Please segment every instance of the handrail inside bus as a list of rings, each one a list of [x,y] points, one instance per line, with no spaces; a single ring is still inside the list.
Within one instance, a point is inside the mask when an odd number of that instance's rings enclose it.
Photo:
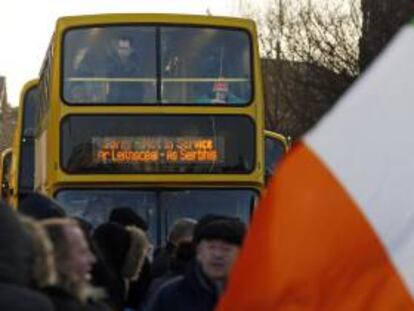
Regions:
[[[141,77],[129,78],[119,78],[97,77],[69,77],[64,80],[68,82],[155,82],[158,80],[155,78],[145,78]],[[214,78],[163,78],[162,81],[165,82],[230,82],[235,83],[250,82],[252,79],[244,78],[222,78],[218,79]]]

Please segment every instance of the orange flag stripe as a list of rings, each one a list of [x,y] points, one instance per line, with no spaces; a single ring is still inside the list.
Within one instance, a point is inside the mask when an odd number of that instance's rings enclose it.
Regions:
[[[380,241],[354,202],[320,160],[303,144],[299,144],[283,162],[265,197],[257,211],[239,259],[235,266],[226,292],[216,311],[276,311],[341,310],[345,311],[374,310],[414,310],[414,303],[406,288],[391,263]]]

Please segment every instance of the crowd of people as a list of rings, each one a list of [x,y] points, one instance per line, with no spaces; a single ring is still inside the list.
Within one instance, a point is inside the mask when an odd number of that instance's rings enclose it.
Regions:
[[[197,221],[189,218],[178,219],[172,226],[164,245],[156,249],[151,244],[147,234],[148,224],[130,208],[121,206],[113,209],[107,221],[94,228],[86,220],[65,215],[64,209],[55,201],[38,194],[32,194],[22,202],[17,212],[2,202],[0,208],[0,310],[28,311],[33,310],[55,311],[78,310],[146,311],[170,310],[212,311],[224,289],[233,264],[238,255],[246,229],[245,225],[238,218],[219,215],[207,215]]]

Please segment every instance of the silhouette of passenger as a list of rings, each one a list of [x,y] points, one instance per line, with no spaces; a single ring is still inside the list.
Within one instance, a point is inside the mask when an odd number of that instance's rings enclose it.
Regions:
[[[119,78],[119,81],[112,81],[110,85],[109,98],[112,103],[118,102],[121,103],[133,103],[141,101],[143,97],[143,88],[141,82],[132,80],[139,78],[142,74],[141,60],[133,46],[132,38],[126,37],[120,37],[115,44],[115,50],[110,57],[106,65],[108,69],[107,76],[115,78]]]

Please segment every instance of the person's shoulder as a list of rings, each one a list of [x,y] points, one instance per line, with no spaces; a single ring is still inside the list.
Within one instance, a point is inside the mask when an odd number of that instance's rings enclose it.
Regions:
[[[54,310],[52,301],[45,295],[37,291],[32,289],[14,285],[8,284],[0,284],[0,310],[27,311],[35,311],[39,310],[46,311],[50,311]]]
[[[184,276],[182,275],[178,275],[180,276],[172,277],[173,278],[167,280],[159,287],[158,292],[159,295],[164,296],[174,295],[180,288],[184,283]]]
[[[84,311],[111,311],[112,309],[106,304],[102,302],[90,302],[88,303],[83,305],[81,310]]]
[[[158,287],[150,298],[147,304],[148,308],[144,310],[164,310],[162,306],[168,306],[172,307],[177,299],[177,295],[180,291],[180,288],[183,282],[184,276],[177,276],[166,281]]]
[[[75,310],[80,308],[81,304],[71,295],[62,289],[58,287],[52,286],[53,287],[48,287],[43,290],[43,291],[49,298],[53,303],[54,306],[56,310]]]

